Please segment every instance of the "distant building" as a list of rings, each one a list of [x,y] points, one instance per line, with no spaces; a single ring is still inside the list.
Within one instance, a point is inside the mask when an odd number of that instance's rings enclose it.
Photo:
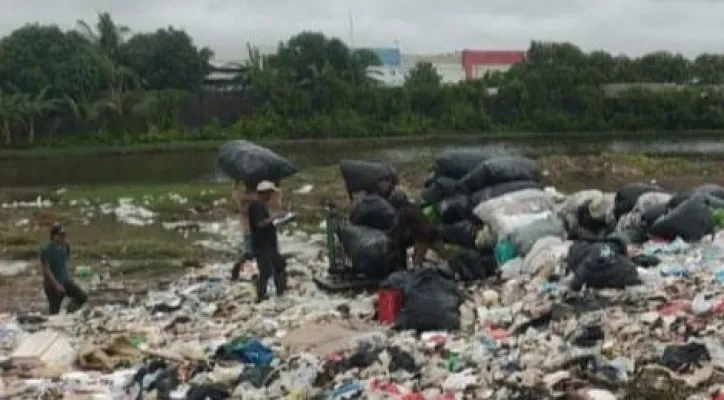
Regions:
[[[526,53],[523,51],[479,50],[471,50],[467,49],[462,51],[462,66],[467,80],[478,79],[482,78],[488,73],[506,71],[514,65],[525,61]]]
[[[399,49],[395,48],[369,48],[368,50],[376,54],[379,59],[380,59],[381,65],[368,67],[367,73],[370,78],[388,86],[398,86],[403,84],[405,75],[401,63],[401,55]]]
[[[244,62],[230,62],[210,61],[211,72],[204,78],[203,85],[207,90],[221,91],[225,92],[240,91],[244,90],[247,82],[246,81],[245,73],[248,69]]]
[[[424,62],[430,63],[436,70],[441,77],[442,84],[454,84],[466,80],[465,70],[462,63],[462,54],[458,52],[428,55],[422,54],[402,54],[402,65],[406,73],[413,68],[419,63]]]

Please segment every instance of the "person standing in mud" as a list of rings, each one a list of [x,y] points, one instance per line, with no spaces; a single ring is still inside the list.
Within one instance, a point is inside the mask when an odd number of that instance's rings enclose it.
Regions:
[[[87,300],[87,295],[72,279],[69,272],[69,262],[71,251],[70,245],[67,240],[67,233],[61,224],[57,223],[51,227],[49,236],[50,241],[42,248],[40,258],[44,283],[44,290],[48,301],[50,314],[55,315],[59,313],[63,299],[67,296],[71,298],[72,302],[68,307],[68,313],[76,312]]]
[[[277,295],[282,296],[286,289],[286,279],[285,262],[279,253],[277,232],[274,222],[275,215],[270,212],[271,208],[277,205],[281,196],[281,192],[273,182],[263,181],[257,185],[257,198],[249,203],[249,222],[252,239],[252,248],[258,265],[259,273],[257,280],[257,303],[266,300],[266,292],[269,279],[273,277]]]
[[[249,218],[248,211],[250,203],[257,197],[252,185],[250,185],[237,180],[233,182],[232,191],[232,200],[238,208],[240,214],[240,218],[242,235],[242,244],[240,250],[240,257],[234,264],[232,271],[232,280],[237,280],[242,269],[246,263],[254,260],[251,231],[249,225]]]

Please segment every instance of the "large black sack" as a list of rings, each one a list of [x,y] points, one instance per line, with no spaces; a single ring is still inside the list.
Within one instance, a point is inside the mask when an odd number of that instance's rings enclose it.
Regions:
[[[617,221],[620,217],[620,216],[629,212],[634,208],[639,197],[644,194],[650,192],[663,192],[663,190],[660,186],[642,183],[633,183],[622,186],[616,193],[614,204],[614,215]]]
[[[497,267],[494,257],[491,255],[483,255],[478,250],[470,248],[465,248],[457,251],[456,255],[449,263],[450,269],[458,275],[462,281],[467,281],[482,280],[494,275]]]
[[[640,227],[646,234],[648,231],[654,224],[659,218],[666,214],[668,207],[667,203],[662,203],[658,204],[655,204],[650,207],[641,213],[640,218]]]
[[[441,221],[446,224],[452,224],[464,220],[472,218],[472,211],[470,207],[468,195],[457,195],[443,200],[437,205],[437,211]]]
[[[355,225],[373,228],[384,231],[391,229],[394,225],[396,220],[396,210],[392,204],[380,196],[376,195],[366,195],[360,201],[352,210],[350,216],[350,222]]]
[[[464,220],[453,224],[445,224],[438,226],[438,230],[444,243],[456,245],[466,248],[475,248],[475,242],[476,226],[469,220]]]
[[[432,268],[425,268],[416,273],[405,294],[404,305],[397,318],[395,328],[403,330],[429,331],[444,330],[460,330],[460,313],[459,308],[463,301],[463,293],[458,287],[454,275],[449,272]]]
[[[543,189],[543,186],[540,182],[524,180],[516,180],[513,181],[496,184],[474,192],[471,196],[471,204],[473,208],[482,202],[514,192],[526,189]]]
[[[397,182],[397,171],[393,166],[379,162],[355,160],[342,160],[340,163],[340,168],[348,193],[356,193],[362,191],[373,193],[377,193],[377,182],[382,179],[390,179],[395,185]]]
[[[534,161],[524,157],[514,157],[498,157],[492,158],[480,164],[459,180],[459,185],[460,189],[470,193],[498,184],[515,181],[540,181],[540,171],[537,164]]]
[[[694,195],[699,193],[706,194],[713,196],[720,199],[724,199],[724,187],[720,185],[716,184],[704,184],[699,186],[692,189],[685,190],[677,193],[671,198],[668,204],[668,209],[673,209]]]
[[[423,206],[435,204],[450,196],[454,195],[456,188],[457,180],[443,176],[435,177],[423,191],[421,195]]]
[[[357,273],[363,274],[370,278],[383,278],[387,276],[391,269],[391,256],[390,252],[392,247],[390,240],[384,232],[373,228],[349,224],[340,228],[338,234],[341,244],[353,267]]]
[[[706,235],[714,233],[714,220],[711,208],[709,207],[708,194],[697,193],[657,220],[653,224],[648,231],[650,235],[673,239],[679,237],[688,242],[693,242],[698,241]]]
[[[487,148],[473,148],[469,149],[460,149],[448,150],[441,153],[436,157],[434,171],[437,176],[446,177],[457,180],[461,178],[468,173],[478,165],[483,162],[498,155],[499,151]]]
[[[244,140],[236,140],[226,143],[221,147],[217,156],[217,161],[219,166],[224,173],[233,179],[238,180],[254,185],[262,181],[267,181],[278,182],[285,178],[294,174],[297,170],[293,163],[274,152],[266,148]]]
[[[635,265],[624,255],[610,244],[603,242],[596,242],[576,241],[571,246],[566,261],[567,269],[575,274],[571,287],[577,290],[584,284],[589,287],[601,289],[606,288],[614,288],[619,289],[635,285],[642,284]]]

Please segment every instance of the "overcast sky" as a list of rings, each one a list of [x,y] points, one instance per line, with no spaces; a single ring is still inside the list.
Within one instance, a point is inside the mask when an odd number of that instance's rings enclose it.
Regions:
[[[93,21],[99,11],[109,11],[117,22],[128,26],[134,31],[146,31],[169,25],[185,28],[199,44],[211,47],[219,59],[230,60],[245,56],[246,42],[270,46],[302,30],[316,30],[350,40],[350,12],[353,17],[353,44],[358,47],[393,47],[398,40],[403,53],[432,53],[464,49],[526,49],[531,40],[571,41],[588,50],[603,49],[613,53],[639,54],[662,49],[679,52],[692,56],[702,52],[724,52],[724,0],[355,0],[14,0],[0,0],[0,30],[4,35],[27,22],[55,23],[65,27],[72,27],[78,18]]]

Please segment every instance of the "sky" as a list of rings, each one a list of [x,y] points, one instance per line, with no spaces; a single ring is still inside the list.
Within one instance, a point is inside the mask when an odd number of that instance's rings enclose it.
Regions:
[[[192,35],[198,45],[211,47],[219,60],[236,60],[246,57],[246,43],[269,48],[303,30],[321,31],[328,35],[337,36],[357,47],[399,47],[404,53],[435,53],[469,49],[526,49],[532,40],[571,41],[586,50],[603,49],[615,54],[637,55],[658,50],[679,52],[691,57],[703,52],[724,53],[724,0],[363,0],[46,0],[0,0],[0,34],[4,35],[28,22],[52,23],[71,29],[79,19],[93,22],[99,12],[108,10],[118,23],[128,26],[135,33],[172,25],[184,29]]]

